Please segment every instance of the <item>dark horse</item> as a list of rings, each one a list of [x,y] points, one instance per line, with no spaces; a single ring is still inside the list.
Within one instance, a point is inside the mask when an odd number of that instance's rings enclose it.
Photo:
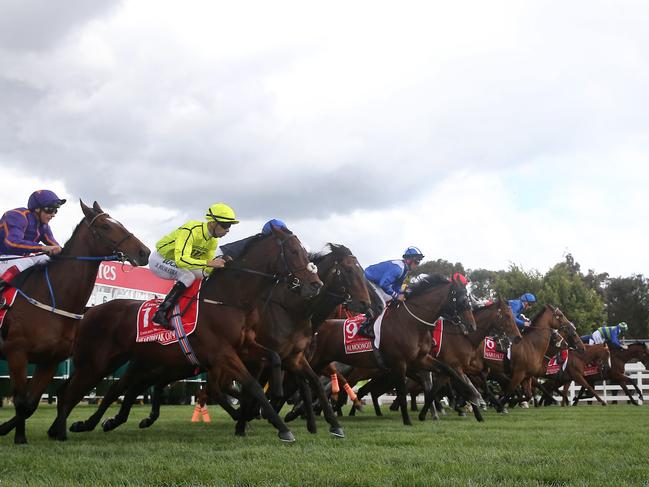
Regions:
[[[200,296],[198,320],[195,332],[189,336],[189,342],[200,364],[208,373],[208,384],[211,390],[219,391],[222,385],[234,379],[238,381],[246,392],[258,400],[271,423],[277,428],[280,440],[290,442],[294,441],[293,435],[267,401],[262,388],[246,368],[242,360],[253,356],[274,363],[273,353],[257,343],[249,324],[257,319],[255,308],[260,295],[282,282],[295,292],[306,298],[317,296],[322,284],[297,236],[287,230],[273,226],[271,234],[251,239],[239,258],[229,263],[224,269],[215,272],[203,282]],[[130,367],[120,382],[138,384],[149,383],[152,366],[179,368],[187,376],[188,359],[179,346],[162,346],[155,342],[136,343],[136,317],[142,302],[134,300],[114,300],[89,310],[81,324],[73,355],[75,370],[59,396],[57,417],[47,434],[60,440],[66,439],[65,425],[67,416],[84,395],[104,377],[129,360],[136,362],[138,366]],[[95,427],[107,407],[125,388],[112,388],[97,412],[86,421],[75,423],[73,431],[88,431]]]
[[[324,285],[319,294],[314,298],[307,300],[296,298],[295,293],[285,290],[275,290],[272,295],[262,296],[257,304],[261,316],[266,318],[266,307],[276,310],[262,324],[272,330],[257,334],[256,340],[274,351],[278,351],[282,359],[288,357],[289,366],[293,361],[292,355],[303,353],[304,346],[310,343],[312,332],[312,323],[283,317],[283,313],[290,315],[297,313],[308,316],[312,314],[313,327],[317,326],[317,316],[324,317],[334,308],[340,304],[345,303],[360,310],[367,309],[369,300],[363,272],[356,258],[346,246],[328,243],[329,251],[311,255],[310,259],[317,265],[318,274]],[[153,370],[146,383],[140,383],[138,387],[131,387],[125,384],[121,389],[129,387],[119,412],[115,417],[107,420],[103,424],[104,430],[113,429],[127,420],[130,408],[136,396],[151,384],[155,384],[151,413],[139,423],[141,428],[150,427],[159,417],[161,396],[164,386],[173,380],[177,380],[195,374],[195,368],[189,364],[185,367],[160,367]],[[237,420],[240,416],[223,397],[210,391],[211,395]],[[340,426],[335,421],[330,421],[332,425],[331,432],[339,437],[342,433]],[[247,363],[248,369],[257,364]],[[128,367],[138,367],[135,362]]]
[[[454,322],[462,322],[472,329],[476,328],[465,286],[458,278],[450,281],[440,276],[419,275],[416,281],[411,281],[411,287],[407,301],[393,303],[383,313],[380,337],[380,351],[382,358],[390,372],[390,380],[396,385],[404,424],[411,425],[407,409],[405,391],[405,378],[407,369],[442,370],[453,378],[454,382],[464,395],[475,401],[474,389],[465,382],[456,372],[432,357],[429,353],[432,343],[430,330],[438,316],[443,316]],[[357,367],[376,368],[377,364],[374,354],[370,351],[347,355],[345,351],[343,333],[344,320],[327,320],[319,329],[315,351],[311,363],[313,369],[320,371],[331,362],[336,361]]]
[[[8,361],[14,396],[15,416],[0,426],[0,435],[6,435],[15,427],[15,444],[26,443],[25,422],[36,410],[43,391],[51,381],[59,363],[70,356],[77,332],[79,320],[91,295],[101,261],[111,259],[127,260],[134,265],[147,265],[150,251],[120,223],[104,212],[95,201],[92,209],[80,202],[84,217],[76,228],[60,254],[45,266],[36,266],[27,270],[13,282],[22,292],[7,314],[0,342],[0,352]],[[37,367],[32,380],[27,382],[27,363],[35,363]],[[44,309],[28,301],[25,296],[39,303],[49,303]]]
[[[639,361],[643,363],[645,368],[649,368],[649,343],[636,342],[629,344],[627,349],[615,348],[610,348],[610,353],[611,367],[607,370],[587,377],[588,382],[592,386],[599,381],[610,381],[619,385],[626,394],[632,405],[640,405],[633,397],[627,386],[630,385],[634,388],[638,395],[638,400],[643,400],[642,392],[633,380],[625,374],[625,364],[628,362]],[[585,392],[586,387],[582,386],[580,390],[573,400],[573,405],[577,405]]]

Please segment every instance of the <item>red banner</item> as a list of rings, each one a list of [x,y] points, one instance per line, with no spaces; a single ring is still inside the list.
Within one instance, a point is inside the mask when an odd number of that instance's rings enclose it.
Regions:
[[[113,262],[101,262],[96,279],[96,284],[125,288],[161,294],[167,294],[175,281],[161,279],[151,272],[148,268],[134,267],[130,265]]]

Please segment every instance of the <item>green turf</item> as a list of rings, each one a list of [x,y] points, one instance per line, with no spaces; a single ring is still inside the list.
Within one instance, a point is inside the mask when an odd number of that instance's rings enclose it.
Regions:
[[[403,427],[399,414],[387,412],[385,417],[377,418],[368,410],[354,418],[343,418],[347,439],[336,439],[330,436],[326,424],[319,418],[319,434],[310,435],[301,421],[290,423],[298,441],[292,445],[283,445],[267,422],[254,421],[247,438],[234,438],[232,421],[217,407],[211,406],[212,424],[190,423],[193,406],[164,406],[161,419],[152,429],[141,431],[136,424],[149,412],[147,407],[134,407],[131,422],[108,434],[101,431],[70,435],[65,444],[49,440],[45,433],[54,416],[53,406],[41,406],[28,423],[28,445],[14,446],[13,434],[0,438],[0,487],[11,485],[192,485],[332,485],[422,485],[500,486],[565,485],[649,485],[649,465],[647,451],[649,436],[649,408],[618,405],[605,407],[587,406],[563,409],[556,407],[526,410],[516,409],[505,416],[488,411],[484,423],[449,415],[436,422],[415,423],[412,427]],[[73,412],[72,419],[84,419],[95,407],[81,406]],[[14,410],[6,407],[0,409],[0,420],[7,420]]]

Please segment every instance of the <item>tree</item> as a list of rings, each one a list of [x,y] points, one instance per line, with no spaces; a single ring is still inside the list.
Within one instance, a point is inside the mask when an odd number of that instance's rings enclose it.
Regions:
[[[467,277],[469,278],[471,286],[471,292],[477,299],[496,299],[496,294],[494,290],[496,281],[497,281],[499,275],[505,271],[493,271],[485,269],[477,269],[475,270],[470,270]]]
[[[451,277],[454,273],[459,272],[463,274],[466,274],[464,267],[460,262],[452,263],[444,259],[438,259],[434,261],[425,261],[415,269],[412,275],[424,274],[438,274],[447,277]]]
[[[649,335],[649,281],[640,274],[629,277],[611,279],[607,291],[607,299],[608,325],[614,325],[624,320],[629,326],[628,337],[645,338]]]
[[[542,276],[536,270],[526,271],[514,264],[511,264],[508,270],[499,272],[497,275],[494,287],[497,296],[508,299],[517,298],[525,293],[530,292],[536,295],[541,287],[541,282]]]
[[[573,322],[580,334],[590,333],[595,328],[606,318],[604,301],[596,291],[587,286],[579,270],[578,263],[575,267],[574,262],[560,262],[549,270],[543,278],[541,288],[538,293],[538,298],[541,303],[548,304],[559,307],[567,318]]]

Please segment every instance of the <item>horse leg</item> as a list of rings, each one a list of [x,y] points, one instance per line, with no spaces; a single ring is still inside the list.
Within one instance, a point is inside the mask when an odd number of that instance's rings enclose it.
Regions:
[[[14,401],[16,413],[15,435],[14,440],[14,444],[23,444],[28,443],[25,434],[25,422],[36,410],[40,401],[41,396],[47,387],[51,382],[59,362],[37,365],[36,370],[27,388],[26,393],[14,397]]]
[[[329,431],[334,437],[344,438],[344,433],[339,422],[337,417],[334,413],[323,386],[317,375],[311,367],[305,356],[301,354],[298,364],[301,372],[307,380],[309,380],[316,390],[326,421],[329,423],[330,427]]]
[[[147,387],[158,382],[159,376],[152,377],[150,369],[141,369],[134,367],[129,367],[119,381],[124,383],[123,388],[126,392],[123,400],[117,415],[112,418],[106,419],[102,424],[102,428],[105,433],[113,430],[127,421],[132,407],[135,402],[137,397],[140,393],[144,392]]]
[[[587,389],[602,405],[602,406],[606,406],[607,404],[596,392],[595,390],[582,375],[578,374],[576,374],[573,378],[575,381]]]
[[[8,353],[6,357],[9,367],[14,399],[14,407],[15,413],[14,417],[5,422],[0,425],[0,436],[5,436],[16,427],[17,423],[19,403],[24,405],[28,380],[27,377],[27,369],[28,361],[25,354],[16,352],[12,354]]]
[[[633,398],[631,391],[627,388],[627,383],[632,384],[639,392],[639,389],[635,385],[632,380],[624,375],[622,375],[622,378],[616,381],[629,398],[631,404],[638,406],[638,402]],[[640,394],[638,399],[642,399]]]
[[[396,387],[397,395],[399,401],[403,424],[408,426],[412,426],[408,411],[405,385],[406,371],[405,364],[402,363],[393,369],[391,376]]]
[[[104,414],[112,404],[126,389],[124,381],[120,380],[113,382],[108,389],[97,409],[87,420],[74,422],[70,427],[70,432],[85,432],[92,431],[99,423]]]
[[[160,409],[163,391],[166,384],[159,383],[154,386],[153,393],[151,397],[151,409],[148,417],[145,418],[140,421],[139,426],[142,429],[147,428],[154,424],[159,417],[160,413]]]
[[[479,392],[475,387],[467,375],[462,371],[460,371],[459,374],[472,389],[473,389],[475,396],[479,398],[478,402],[479,404],[484,403],[484,400]],[[485,421],[481,413],[479,405],[471,401],[471,405],[474,415],[475,419],[479,422]]]
[[[244,364],[231,346],[230,349],[226,349],[222,355],[222,362],[211,366],[209,370],[208,378],[211,387],[215,382],[218,388],[218,379],[224,374],[237,380],[241,385],[245,394],[242,394],[241,400],[243,401],[246,394],[258,401],[269,422],[278,430],[278,435],[281,441],[286,442],[295,442],[295,437],[265,397],[263,389],[246,368]],[[239,433],[238,428],[235,432]],[[239,423],[237,423],[237,428],[239,427]]]
[[[573,406],[577,406],[579,404],[579,400],[583,397],[585,390],[586,389],[582,386],[573,400]]]

